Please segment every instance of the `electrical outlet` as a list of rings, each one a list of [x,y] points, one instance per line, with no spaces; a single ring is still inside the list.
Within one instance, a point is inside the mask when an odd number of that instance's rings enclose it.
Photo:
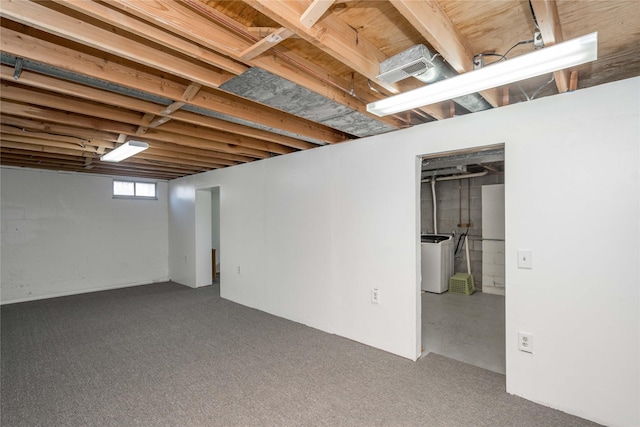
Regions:
[[[518,346],[519,350],[524,352],[533,353],[533,333],[524,332],[520,331],[518,334]]]
[[[237,274],[240,274],[241,273],[241,269],[239,265],[237,268]]]
[[[378,289],[375,288],[371,290],[371,302],[374,304],[379,304],[380,293],[379,289]]]

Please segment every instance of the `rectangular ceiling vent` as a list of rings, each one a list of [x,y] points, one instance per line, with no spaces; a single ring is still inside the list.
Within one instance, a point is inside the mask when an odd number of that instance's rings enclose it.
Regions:
[[[412,76],[416,76],[424,73],[433,67],[429,50],[423,45],[416,45],[384,61],[380,65],[380,74],[377,78],[387,83],[394,83]]]

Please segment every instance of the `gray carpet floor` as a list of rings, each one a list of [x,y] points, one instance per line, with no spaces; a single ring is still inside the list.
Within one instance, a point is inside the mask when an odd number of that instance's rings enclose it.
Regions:
[[[170,282],[10,305],[1,307],[1,426],[416,426],[584,426],[592,423],[505,393],[505,376],[434,354],[414,362],[219,298],[219,286],[191,289]]]

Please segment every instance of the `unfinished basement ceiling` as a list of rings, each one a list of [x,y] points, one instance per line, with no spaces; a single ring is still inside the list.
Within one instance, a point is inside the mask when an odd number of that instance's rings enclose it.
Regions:
[[[636,1],[577,2],[568,0],[511,0],[496,2],[472,2],[460,0],[325,1],[168,1],[112,0],[107,2],[62,0],[39,2],[6,0],[0,5],[2,50],[0,76],[2,80],[0,165],[164,179],[169,179],[378,134],[459,115],[561,93],[569,89],[571,71],[579,89],[640,75],[640,10]],[[516,44],[531,39],[538,26],[547,45],[597,31],[599,40],[599,60],[574,69],[529,80],[503,88],[482,92],[464,100],[449,101],[382,118],[366,113],[367,103],[428,84],[411,77],[392,84],[378,78],[381,63],[419,44],[439,56],[440,78],[470,71],[474,54],[486,54],[487,63],[508,52],[507,60],[534,50],[531,43]],[[149,143],[150,149],[118,164],[100,162],[99,157],[131,138]]]
[[[251,68],[242,74],[224,83],[220,88],[229,92],[278,109],[294,115],[308,119],[358,137],[364,137],[392,131],[394,128],[374,118],[361,113],[284,79],[259,68]]]

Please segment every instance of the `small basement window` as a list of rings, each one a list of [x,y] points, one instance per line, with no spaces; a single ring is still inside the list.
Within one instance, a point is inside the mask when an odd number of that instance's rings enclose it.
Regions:
[[[156,182],[143,182],[131,181],[113,180],[113,198],[124,198],[147,199],[157,200],[157,186]]]

